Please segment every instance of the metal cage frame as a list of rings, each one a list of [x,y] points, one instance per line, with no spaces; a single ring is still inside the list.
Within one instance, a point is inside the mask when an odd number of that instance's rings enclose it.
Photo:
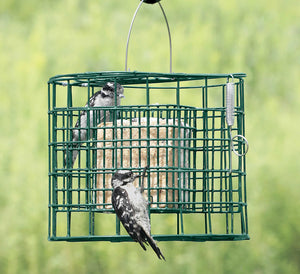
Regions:
[[[246,75],[242,73],[230,74],[201,74],[122,72],[96,72],[90,73],[60,75],[50,78],[48,82],[48,114],[49,184],[49,216],[48,239],[52,241],[108,241],[115,242],[132,241],[115,216],[114,212],[107,197],[112,190],[108,177],[118,169],[130,169],[134,172],[142,172],[145,163],[150,166],[145,187],[149,204],[149,211],[154,239],[161,241],[196,241],[249,240],[248,227],[246,185],[246,156],[247,144],[244,138],[239,137],[245,135],[244,106],[244,79]],[[143,104],[106,107],[77,106],[79,98],[87,100],[108,81],[124,85],[125,93],[143,94]],[[104,110],[110,114],[110,123],[89,125],[84,129],[91,133],[91,138],[81,142],[76,166],[64,161],[64,156],[72,151],[72,129],[82,110],[92,110],[96,114]],[[234,86],[234,125],[230,126],[226,123],[226,86],[231,80]],[[163,94],[171,92],[173,100],[170,104],[152,102],[154,93]],[[129,166],[123,166],[126,157]],[[100,129],[105,133],[100,137],[99,133]],[[195,95],[197,100],[190,99]],[[108,133],[112,135],[107,140]]]

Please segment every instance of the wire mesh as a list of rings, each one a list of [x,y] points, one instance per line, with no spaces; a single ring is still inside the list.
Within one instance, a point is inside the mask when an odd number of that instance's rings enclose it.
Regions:
[[[235,151],[243,156],[231,156],[231,135],[245,135],[244,112],[244,74],[167,74],[132,72],[103,72],[63,75],[56,76],[49,79],[48,84],[49,178],[49,240],[84,241],[107,241],[118,242],[131,240],[115,216],[111,203],[112,188],[110,182],[112,174],[118,169],[128,169],[140,174],[145,166],[149,164],[149,171],[145,180],[145,194],[149,204],[149,211],[153,237],[161,241],[181,240],[188,241],[249,240],[248,232],[246,190],[246,160],[243,152],[247,149],[243,138],[236,138],[233,143]],[[94,93],[98,91],[106,82],[114,82],[123,85],[126,95],[141,98],[140,104],[105,107],[82,107]],[[77,120],[83,110],[96,116],[92,125],[78,128],[87,131],[88,140],[79,140],[78,157],[73,167],[71,157],[74,148],[71,134]],[[234,76],[235,95],[234,110],[235,124],[229,128],[226,122],[226,82]],[[106,114],[109,119],[99,119]],[[141,184],[140,178],[137,182],[137,186]]]

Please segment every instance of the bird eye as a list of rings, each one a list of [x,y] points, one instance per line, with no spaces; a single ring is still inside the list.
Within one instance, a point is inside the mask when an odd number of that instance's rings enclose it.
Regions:
[[[111,97],[109,95],[103,92],[101,92],[101,97],[104,98]]]
[[[108,83],[104,85],[103,88],[105,90],[112,92],[114,92],[114,85],[110,83]]]

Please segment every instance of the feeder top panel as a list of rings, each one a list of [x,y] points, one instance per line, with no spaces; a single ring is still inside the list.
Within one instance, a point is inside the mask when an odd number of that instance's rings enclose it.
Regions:
[[[174,73],[164,73],[142,72],[132,71],[134,72],[114,71],[109,71],[105,72],[93,72],[59,75],[49,78],[48,84],[68,85],[77,86],[97,86],[101,87],[107,82],[116,82],[122,85],[127,84],[137,84],[156,83],[175,82],[182,81],[203,80],[207,79],[230,78],[240,79],[246,77],[246,74],[242,73],[222,74],[196,74]]]

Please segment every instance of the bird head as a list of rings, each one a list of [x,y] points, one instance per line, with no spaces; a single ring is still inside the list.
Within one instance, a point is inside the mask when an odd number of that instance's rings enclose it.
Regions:
[[[114,98],[115,94],[115,90],[116,88],[116,92],[118,99],[120,98],[124,98],[124,88],[120,84],[116,83],[116,86],[114,82],[107,82],[103,87],[101,91],[102,97],[105,98],[105,97]]]
[[[130,170],[119,170],[112,176],[111,183],[112,187],[115,188],[119,186],[125,185],[129,183],[133,183],[133,181],[137,178],[142,176],[140,175],[134,175],[132,171]]]

